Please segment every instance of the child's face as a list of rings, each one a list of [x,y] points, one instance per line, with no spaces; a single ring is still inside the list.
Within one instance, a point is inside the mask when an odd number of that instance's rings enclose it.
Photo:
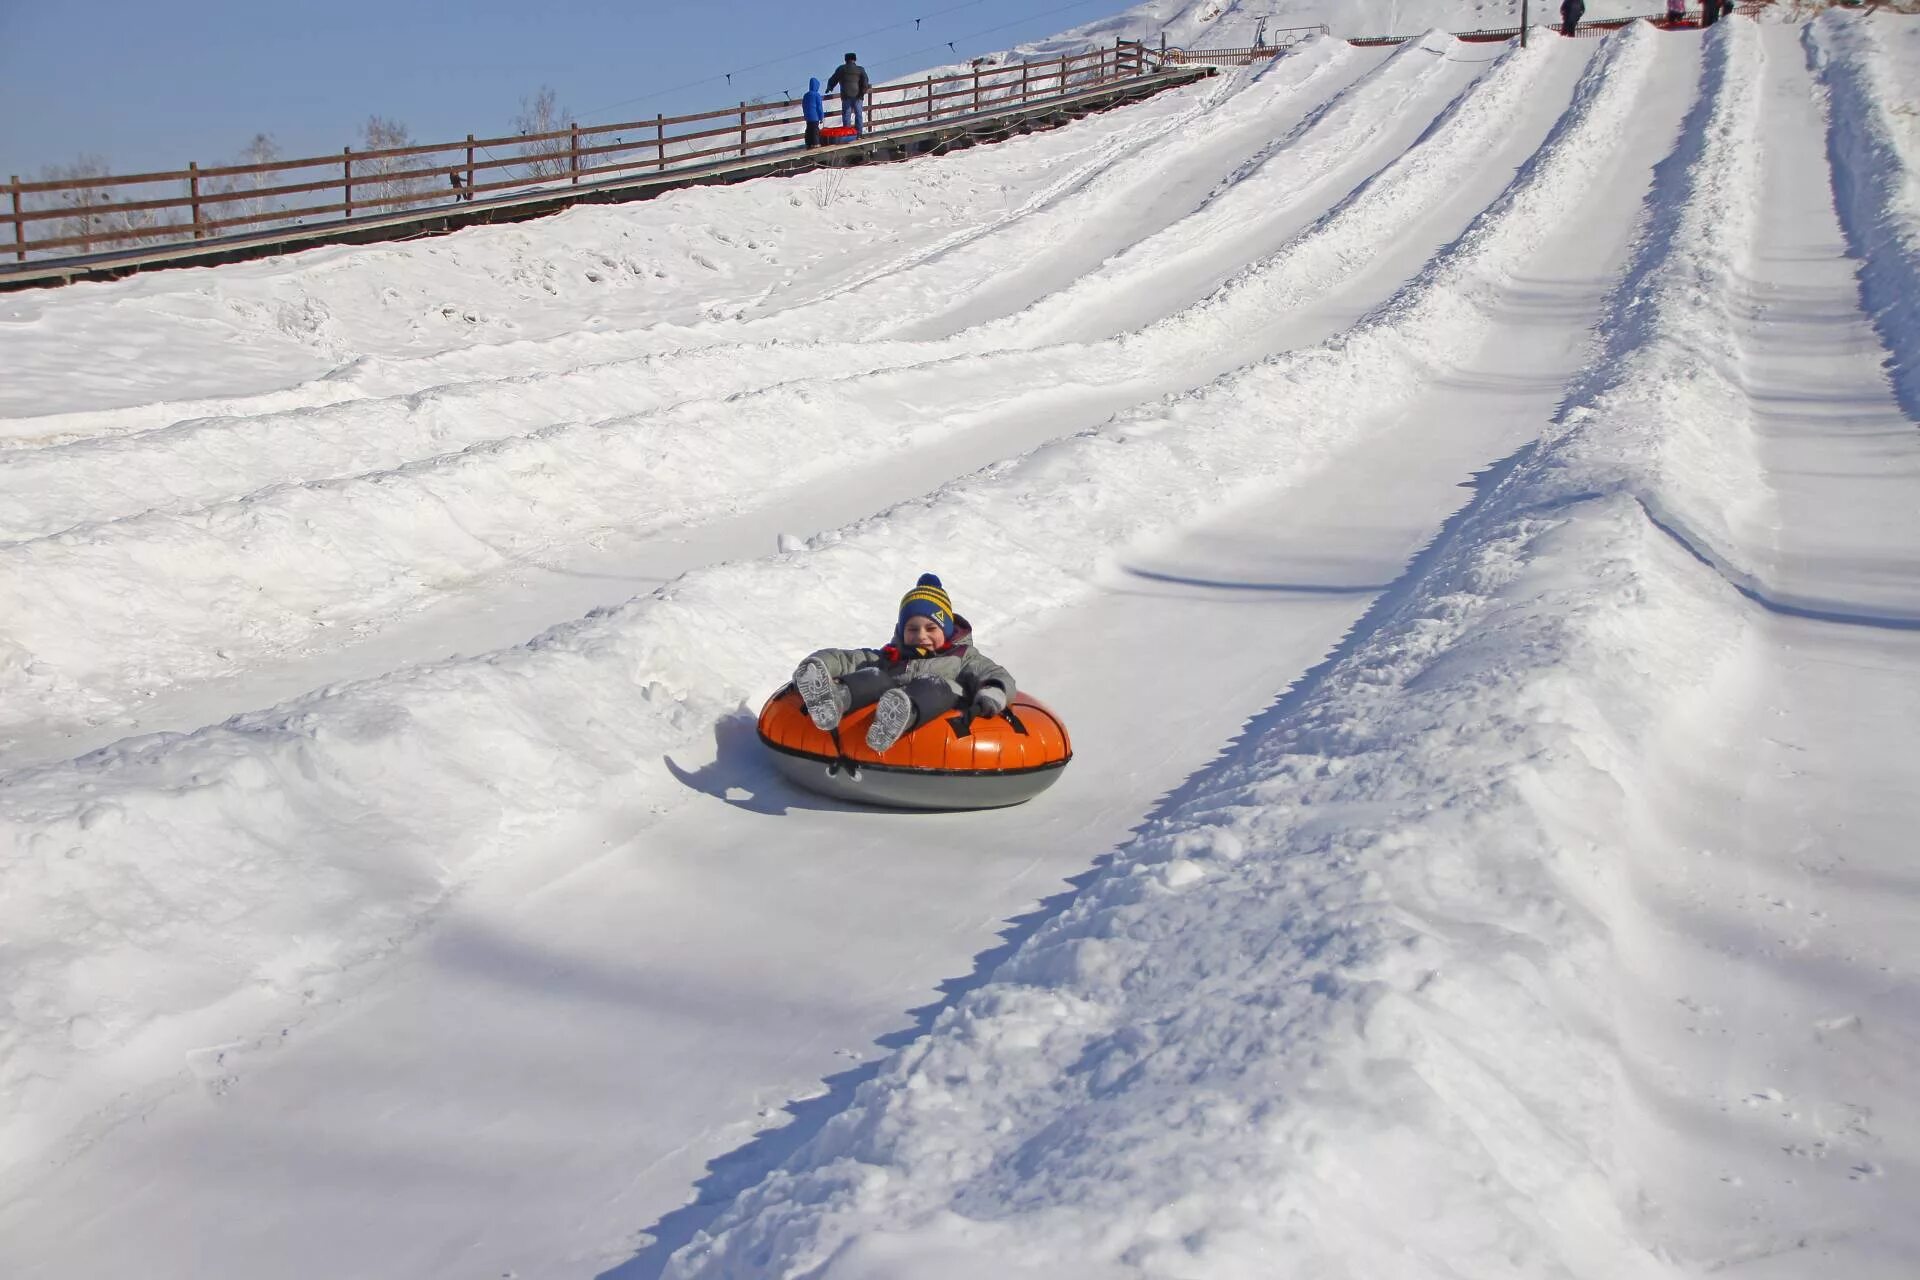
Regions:
[[[915,615],[907,619],[902,629],[903,642],[910,647],[938,649],[945,643],[945,634],[940,625],[931,618],[924,615]]]

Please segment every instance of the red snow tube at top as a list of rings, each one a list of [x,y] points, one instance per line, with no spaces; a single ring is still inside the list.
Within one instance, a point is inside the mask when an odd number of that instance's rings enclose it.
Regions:
[[[834,143],[851,141],[856,139],[858,135],[857,130],[852,126],[823,126],[820,131],[820,137],[823,143]]]
[[[997,717],[974,717],[956,709],[910,731],[885,754],[868,749],[864,738],[874,707],[850,711],[834,733],[815,727],[798,694],[789,683],[770,697],[759,716],[758,733],[783,775],[801,787],[842,800],[898,808],[948,810],[1000,807],[1025,802],[1051,786],[1072,758],[1070,738],[1062,721],[1044,704],[1022,693],[1005,714]]]

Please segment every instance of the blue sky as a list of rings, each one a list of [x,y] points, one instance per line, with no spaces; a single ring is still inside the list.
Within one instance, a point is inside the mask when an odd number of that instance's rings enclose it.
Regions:
[[[747,98],[802,90],[810,73],[825,77],[845,50],[855,50],[876,79],[1007,47],[1123,10],[1131,0],[869,0],[847,5],[778,3],[773,0],[557,0],[465,0],[461,3],[353,0],[292,4],[263,0],[193,0],[177,5],[144,0],[0,0],[0,175],[37,176],[42,166],[97,154],[117,173],[230,162],[257,131],[271,133],[285,157],[326,154],[354,144],[370,113],[404,122],[419,143],[507,133],[523,99],[551,84],[563,108],[585,124],[712,109]]]

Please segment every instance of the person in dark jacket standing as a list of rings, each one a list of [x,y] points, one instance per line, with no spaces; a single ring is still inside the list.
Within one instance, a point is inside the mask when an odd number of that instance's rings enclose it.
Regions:
[[[824,117],[824,104],[820,81],[817,77],[810,79],[810,87],[802,97],[803,116],[805,123],[805,147],[810,148],[818,147],[821,142],[820,130]]]
[[[1721,0],[1703,0],[1702,7],[1702,27],[1708,27],[1714,25],[1728,6],[1723,5]]]
[[[1584,0],[1562,0],[1560,11],[1562,18],[1562,35],[1570,38],[1575,36],[1577,27],[1584,14],[1585,5]]]
[[[840,94],[843,125],[854,127],[857,136],[864,134],[864,101],[871,87],[868,75],[858,62],[855,52],[847,52],[843,64],[832,73],[826,85],[828,92],[838,88]]]

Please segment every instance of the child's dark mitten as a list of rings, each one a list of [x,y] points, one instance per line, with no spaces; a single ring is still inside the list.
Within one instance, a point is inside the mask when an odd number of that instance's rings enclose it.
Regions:
[[[1006,694],[998,685],[985,685],[977,692],[970,707],[971,715],[978,717],[994,717],[1004,713],[1007,706]]]

